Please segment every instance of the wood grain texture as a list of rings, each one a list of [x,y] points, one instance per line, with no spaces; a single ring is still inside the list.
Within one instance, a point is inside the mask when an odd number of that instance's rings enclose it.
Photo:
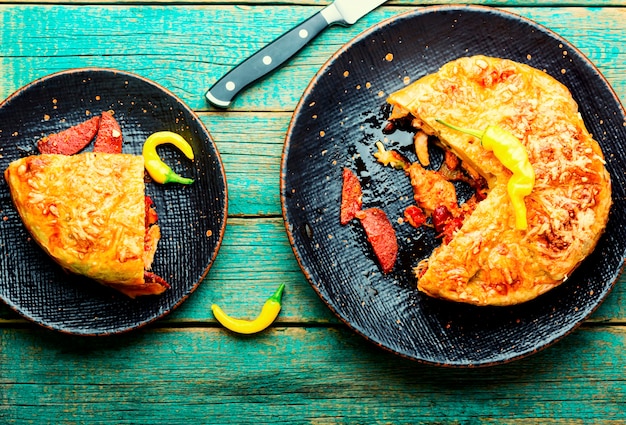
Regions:
[[[280,283],[286,283],[283,307],[277,322],[308,325],[337,324],[338,320],[322,302],[306,280],[297,263],[288,241],[282,217],[257,219],[239,218],[229,218],[222,247],[213,267],[205,280],[188,300],[171,314],[159,322],[156,326],[203,326],[208,323],[216,323],[209,308],[212,303],[218,303],[230,314],[237,317],[254,317],[267,297],[271,295]],[[622,275],[614,289],[590,320],[593,324],[618,325],[626,323],[626,278]],[[0,304],[0,327],[25,322],[5,306]]]
[[[299,22],[320,9],[314,6],[252,6],[244,8],[219,5],[214,7],[144,6],[131,5],[123,8],[108,6],[97,7],[89,6],[0,6],[1,43],[3,47],[0,61],[3,77],[0,87],[1,99],[34,79],[56,71],[77,67],[112,67],[139,74],[161,84],[179,96],[194,110],[203,111],[210,109],[204,97],[207,89],[231,68]],[[505,9],[534,20],[558,33],[576,46],[594,62],[610,81],[620,98],[626,98],[626,84],[619,77],[624,70],[626,55],[621,42],[626,36],[626,8],[584,8],[580,7],[554,8],[533,7],[513,8]],[[292,111],[315,73],[344,44],[371,26],[383,20],[414,9],[414,7],[385,6],[376,10],[349,28],[337,27],[327,30],[284,67],[244,92],[234,101],[232,109],[236,111]]]
[[[4,305],[0,305],[0,424],[238,423],[369,424],[572,424],[625,424],[626,373],[626,278],[622,276],[611,294],[589,321],[557,344],[529,358],[489,369],[465,370],[434,368],[399,358],[370,344],[337,320],[307,283],[290,248],[282,220],[279,196],[279,172],[284,139],[292,113],[306,87],[323,64],[348,41],[380,21],[426,5],[457,3],[453,1],[392,0],[349,28],[335,27],[326,31],[282,69],[243,93],[228,112],[211,109],[203,97],[207,88],[240,61],[330,2],[326,0],[183,0],[177,1],[81,0],[65,2],[20,0],[0,3],[0,100],[37,78],[58,71],[80,67],[107,67],[133,72],[162,84],[198,112],[216,141],[225,166],[229,190],[229,220],[220,254],[202,286],[181,306],[166,318],[140,331],[109,338],[83,338],[51,333],[25,321]],[[498,6],[544,25],[573,43],[598,66],[622,100],[626,99],[626,5],[623,0],[531,0],[527,1],[479,0],[466,3]],[[209,308],[216,301],[235,316],[251,317],[281,281],[287,284],[282,311],[274,327],[259,335],[244,338],[230,333],[216,323]]]
[[[61,336],[30,330],[0,330],[0,412],[6,425],[49,422],[117,424],[128,423],[286,424],[290,423],[329,424],[366,423],[370,424],[461,423],[623,423],[626,419],[622,404],[626,391],[624,375],[626,332],[622,327],[607,329],[583,329],[558,345],[525,360],[491,369],[463,370],[434,368],[395,357],[370,345],[343,328],[279,327],[249,338],[234,336],[219,328],[148,330],[124,336],[97,340]]]
[[[503,0],[471,0],[462,3],[466,4],[496,6],[539,6],[543,7],[552,6],[564,7],[569,6],[624,6],[623,0],[595,0],[591,3],[587,0],[571,0],[567,1],[551,0],[531,0],[527,1]],[[330,4],[333,0],[248,0],[244,2],[236,0],[177,0],[175,4],[188,5],[217,5],[232,4],[243,10],[260,5],[283,5],[316,6],[322,7]],[[118,5],[129,4],[133,5],[140,4],[148,5],[157,4],[171,4],[172,0],[69,0],[63,3],[74,5],[113,4]],[[422,6],[448,4],[460,4],[454,0],[389,0],[385,6],[397,5],[408,6]],[[4,1],[0,3],[23,4],[55,4],[60,2],[53,0],[16,0],[10,2]]]

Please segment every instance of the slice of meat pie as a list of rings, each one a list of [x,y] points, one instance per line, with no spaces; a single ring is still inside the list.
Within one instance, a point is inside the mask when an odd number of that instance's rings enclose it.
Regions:
[[[147,272],[150,268],[159,233],[147,228],[156,226],[154,218],[146,219],[146,214],[150,212],[145,198],[143,156],[88,152],[71,156],[55,154],[45,154],[26,157],[12,162],[5,171],[5,178],[8,183],[12,198],[25,226],[39,245],[65,270],[85,276],[130,296],[160,294],[168,288],[167,283]]]

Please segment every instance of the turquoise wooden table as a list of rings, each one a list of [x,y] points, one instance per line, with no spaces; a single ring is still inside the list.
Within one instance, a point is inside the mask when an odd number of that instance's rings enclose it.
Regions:
[[[203,97],[206,90],[233,66],[328,3],[324,0],[237,1],[187,0],[161,2],[92,0],[61,2],[18,1],[0,2],[0,100],[38,77],[76,67],[108,67],[139,74],[168,88],[197,112],[215,140],[222,157],[228,182],[229,198],[228,222],[220,252],[206,279],[185,303],[171,314],[142,329],[116,336],[97,338],[63,335],[31,323],[0,304],[0,424],[50,423],[162,424],[330,423],[458,424],[489,423],[626,423],[626,282],[622,276],[602,306],[579,328],[560,342],[529,357],[492,368],[464,369],[435,367],[398,357],[371,344],[337,320],[307,282],[294,257],[284,227],[279,196],[280,161],[286,132],[294,108],[314,74],[342,45],[381,20],[436,2],[412,0],[391,0],[349,28],[334,27],[324,32],[282,69],[240,95],[227,111],[211,108]],[[519,1],[470,1],[507,10],[550,28],[580,49],[605,75],[622,101],[626,100],[626,4],[623,0]],[[286,285],[282,314],[269,330],[253,336],[239,336],[225,330],[212,318],[211,303],[225,304],[234,316],[250,316],[283,281]]]

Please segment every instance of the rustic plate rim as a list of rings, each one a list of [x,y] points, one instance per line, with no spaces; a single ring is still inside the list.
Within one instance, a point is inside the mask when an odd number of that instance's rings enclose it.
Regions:
[[[183,111],[188,114],[192,121],[189,125],[193,125],[199,136],[205,137],[209,143],[207,154],[215,155],[211,159],[218,165],[220,180],[219,184],[222,197],[221,202],[223,206],[220,219],[221,225],[212,233],[217,235],[215,245],[211,252],[210,258],[205,259],[207,263],[197,281],[187,286],[185,291],[173,302],[164,302],[161,309],[149,317],[118,328],[89,328],[52,324],[44,318],[38,318],[24,311],[18,303],[0,294],[0,300],[13,311],[25,319],[46,329],[64,334],[91,337],[123,334],[140,329],[168,315],[186,301],[189,297],[203,282],[211,269],[220,250],[224,238],[228,213],[228,186],[223,162],[215,141],[207,128],[196,113],[178,96],[160,84],[139,74],[111,67],[77,67],[58,71],[39,77],[20,87],[0,102],[0,110],[9,106],[17,99],[25,93],[36,88],[41,85],[60,78],[75,78],[80,75],[98,75],[108,78],[124,77],[151,87],[162,94]],[[4,146],[7,142],[0,142],[0,146]]]
[[[551,339],[531,349],[503,358],[480,362],[443,362],[432,359],[413,356],[382,344],[374,339],[364,330],[356,327],[328,300],[312,277],[308,266],[303,259],[304,255],[299,252],[293,233],[295,229],[290,221],[287,205],[288,194],[286,184],[287,162],[292,134],[304,107],[307,103],[310,92],[338,58],[345,54],[356,44],[399,20],[418,19],[426,15],[441,12],[477,12],[514,20],[534,28],[555,40],[562,41],[564,50],[575,52],[603,83],[624,116],[624,109],[615,91],[593,62],[575,46],[557,33],[531,19],[501,9],[478,5],[436,5],[405,12],[384,20],[370,27],[346,43],[323,64],[307,86],[292,115],[287,132],[281,162],[280,185],[281,206],[284,223],[293,252],[300,267],[308,282],[320,298],[336,317],[358,335],[386,351],[407,359],[434,366],[461,368],[490,367],[522,359],[552,346],[573,332],[590,316],[594,313],[614,288],[625,266],[624,261],[612,276],[611,281],[607,283],[601,296],[596,299],[594,304],[587,312],[584,317],[560,332],[551,335]]]

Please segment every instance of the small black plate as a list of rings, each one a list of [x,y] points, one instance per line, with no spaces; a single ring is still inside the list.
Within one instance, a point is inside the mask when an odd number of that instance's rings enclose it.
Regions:
[[[626,198],[624,190],[626,119],[619,100],[599,71],[574,47],[554,33],[524,18],[492,8],[451,6],[423,8],[388,20],[363,33],[335,54],[313,79],[296,109],[287,135],[281,173],[281,197],[285,222],[292,246],[301,267],[314,289],[335,314],[355,331],[374,343],[402,356],[432,364],[465,367],[497,364],[526,356],[555,342],[573,330],[596,309],[612,288],[621,271],[626,250]],[[388,138],[388,146],[398,148],[410,156],[412,148],[411,134],[398,131],[388,136],[382,133],[386,115],[386,96],[425,75],[436,71],[445,63],[460,57],[477,54],[509,58],[545,71],[569,87],[578,103],[588,128],[602,146],[612,178],[614,203],[606,232],[595,251],[566,283],[533,301],[518,306],[502,308],[483,308],[437,300],[418,292],[410,269],[430,254],[438,242],[430,229],[417,231],[407,224],[401,225],[397,221],[407,206],[413,203],[410,182],[398,171],[378,165],[373,156],[376,141]],[[395,270],[386,276],[381,273],[360,225],[340,226],[339,218],[343,166],[356,171],[364,188],[363,207],[381,207],[390,218],[398,235],[400,250]]]
[[[138,297],[134,300],[80,276],[68,275],[38,247],[30,237],[12,203],[5,179],[0,181],[0,250],[0,298],[21,315],[48,328],[72,334],[99,335],[119,333],[138,328],[167,314],[185,300],[204,279],[218,252],[223,237],[227,211],[227,187],[222,163],[214,142],[199,118],[176,96],[156,84],[136,75],[108,69],[77,69],[50,75],[25,86],[0,104],[0,166],[4,171],[10,162],[20,157],[37,154],[35,142],[42,136],[62,130],[108,110],[113,110],[124,136],[123,153],[141,154],[143,141],[155,131],[171,131],[181,134],[192,146],[196,160],[191,162],[175,149],[164,146],[159,152],[163,159],[181,175],[196,178],[191,186],[146,184],[146,193],[153,199],[157,209],[162,234],[153,265],[153,271],[170,282],[171,288],[159,296]]]

